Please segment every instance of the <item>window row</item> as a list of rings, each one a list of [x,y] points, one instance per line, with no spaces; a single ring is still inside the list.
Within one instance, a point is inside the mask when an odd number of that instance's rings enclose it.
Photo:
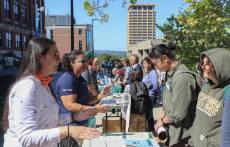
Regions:
[[[25,46],[25,45],[27,41],[27,40],[26,36],[23,36],[23,45],[21,41],[21,36],[19,34],[15,34],[15,47],[18,48],[22,47],[22,44],[24,48]],[[13,47],[13,36],[11,32],[6,32],[5,35],[5,43],[6,47],[11,48]],[[3,46],[3,35],[0,31],[0,46]]]
[[[132,6],[131,9],[134,10],[153,10],[155,8],[152,6]]]
[[[11,2],[10,0],[4,0],[4,16],[9,19],[13,18],[12,17],[12,12],[13,14],[15,19],[15,20],[20,21],[20,11],[19,0],[14,0],[13,5],[13,6],[11,6]],[[27,17],[27,1],[25,0],[22,1],[22,6],[21,11],[22,17]],[[12,8],[13,12],[11,10],[11,7],[12,7],[14,8]]]

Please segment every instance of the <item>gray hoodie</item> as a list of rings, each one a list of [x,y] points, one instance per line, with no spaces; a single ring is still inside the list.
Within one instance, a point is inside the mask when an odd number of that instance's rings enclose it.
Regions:
[[[230,51],[223,49],[211,49],[213,50],[206,51],[201,54],[201,56],[204,54],[208,56],[208,57],[211,61],[214,67],[216,73],[217,81],[215,84],[211,83],[204,84],[199,94],[198,99],[196,110],[196,115],[192,128],[192,141],[194,145],[194,147],[219,147],[220,145],[220,128],[222,123],[223,103],[223,99],[224,89],[230,82],[230,66],[229,68],[230,60]]]

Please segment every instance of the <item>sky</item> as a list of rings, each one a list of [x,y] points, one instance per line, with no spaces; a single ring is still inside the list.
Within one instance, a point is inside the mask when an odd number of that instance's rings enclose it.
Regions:
[[[127,51],[127,17],[128,11],[127,9],[128,5],[122,7],[122,0],[107,0],[109,3],[109,7],[104,10],[105,13],[109,15],[109,19],[107,23],[102,23],[99,21],[94,21],[94,46],[95,50],[100,50],[123,51]],[[156,11],[156,22],[159,26],[166,22],[167,18],[171,16],[172,14],[177,15],[179,11],[185,7],[185,4],[183,0],[138,0],[138,3],[152,3],[156,5],[155,9]],[[49,15],[65,15],[70,14],[70,0],[45,0],[45,6],[48,11]],[[74,0],[74,15],[77,24],[91,24],[91,19],[96,18],[100,18],[99,16],[93,17],[88,16],[86,12],[83,7],[84,0]],[[162,38],[163,35],[157,28],[156,33],[156,38]],[[105,0],[101,0],[102,2]]]

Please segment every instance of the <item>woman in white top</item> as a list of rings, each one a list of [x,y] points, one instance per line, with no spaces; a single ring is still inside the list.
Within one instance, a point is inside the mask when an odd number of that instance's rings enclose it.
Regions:
[[[48,39],[42,38],[37,38],[30,41],[28,46],[25,52],[21,67],[21,70],[18,77],[16,81],[13,85],[9,94],[8,101],[8,106],[7,104],[9,110],[8,117],[9,126],[5,135],[4,136],[4,147],[57,147],[58,142],[69,135],[75,139],[88,139],[100,136],[100,133],[96,129],[79,126],[57,126],[58,112],[58,106],[48,88],[48,84],[51,79],[49,76],[55,72],[56,72],[59,62],[59,55],[58,50],[54,42]]]

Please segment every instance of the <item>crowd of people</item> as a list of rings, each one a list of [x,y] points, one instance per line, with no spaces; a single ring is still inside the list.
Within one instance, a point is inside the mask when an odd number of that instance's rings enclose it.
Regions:
[[[176,46],[171,44],[160,44],[152,47],[149,56],[140,61],[138,55],[132,54],[128,58],[118,59],[114,61],[109,60],[99,64],[98,58],[91,52],[72,51],[66,54],[60,59],[57,47],[53,41],[45,38],[35,38],[30,41],[25,53],[21,66],[21,70],[16,80],[10,88],[5,109],[6,114],[3,120],[8,122],[7,130],[4,136],[4,147],[17,146],[15,147],[35,146],[50,147],[71,145],[76,147],[81,146],[82,139],[91,139],[101,135],[99,131],[91,125],[98,112],[106,113],[110,107],[100,104],[100,100],[111,92],[116,93],[122,93],[127,85],[130,89],[131,103],[130,126],[128,131],[137,132],[153,131],[157,132],[160,127],[166,128],[168,137],[167,138],[166,146],[173,147],[226,147],[230,146],[230,128],[229,124],[230,120],[229,114],[230,108],[230,70],[227,66],[230,61],[230,51],[222,48],[208,50],[200,54],[199,62],[197,65],[198,74],[189,70],[187,67],[176,58]],[[153,118],[153,108],[159,104],[163,104],[163,109],[159,115],[159,118]],[[103,84],[105,79],[110,79],[109,84],[102,89],[98,86]]]

